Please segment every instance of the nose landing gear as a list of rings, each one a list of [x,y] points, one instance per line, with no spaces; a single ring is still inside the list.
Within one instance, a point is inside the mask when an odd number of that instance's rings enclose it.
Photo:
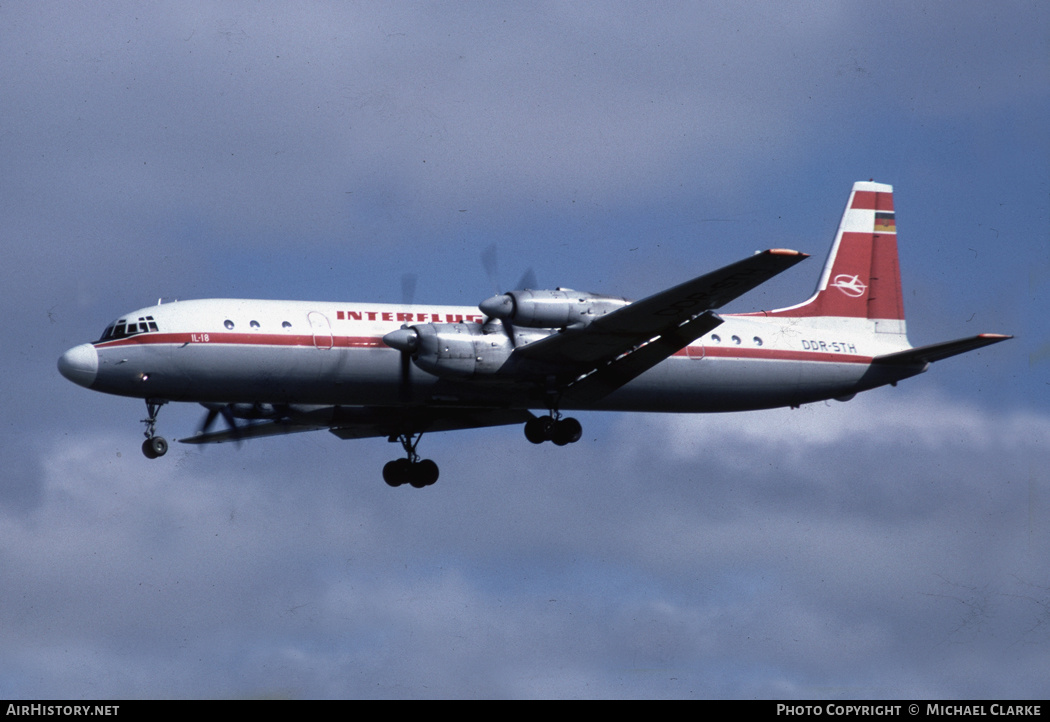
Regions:
[[[167,401],[146,399],[148,418],[142,420],[148,427],[145,433],[146,438],[141,447],[144,455],[150,459],[156,459],[166,454],[168,450],[168,442],[162,437],[155,434],[157,418],[160,407],[164,405]]]

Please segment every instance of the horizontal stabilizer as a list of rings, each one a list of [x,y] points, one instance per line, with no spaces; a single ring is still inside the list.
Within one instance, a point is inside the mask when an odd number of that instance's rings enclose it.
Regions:
[[[981,334],[977,336],[945,342],[910,349],[903,351],[875,357],[872,364],[897,365],[914,365],[927,364],[1013,338],[1011,335],[995,334]]]

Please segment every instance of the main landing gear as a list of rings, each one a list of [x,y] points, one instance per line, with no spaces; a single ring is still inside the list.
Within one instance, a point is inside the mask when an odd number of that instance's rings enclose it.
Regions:
[[[155,434],[157,417],[160,407],[168,402],[165,401],[158,401],[146,399],[148,418],[141,420],[147,425],[147,429],[145,433],[146,438],[142,445],[142,451],[145,456],[150,459],[155,459],[166,454],[168,450],[168,442],[162,437]]]
[[[406,458],[397,459],[387,463],[383,469],[383,479],[390,487],[397,487],[407,483],[417,489],[432,485],[436,482],[439,476],[439,469],[436,463],[429,459],[420,459],[415,450],[422,435],[406,434],[402,434],[390,437],[390,441],[400,441],[406,453]]]
[[[546,394],[546,405],[549,411],[548,415],[533,418],[526,422],[524,429],[525,436],[532,444],[540,444],[546,441],[551,441],[559,447],[579,441],[582,436],[582,427],[579,421],[572,417],[563,417],[558,409],[561,395],[552,378],[548,381],[548,388]]]
[[[556,445],[561,446],[577,442],[582,436],[582,427],[578,420],[572,417],[562,418],[557,411],[553,411],[551,415],[533,418],[526,422],[524,430],[526,438],[535,445],[550,440]]]

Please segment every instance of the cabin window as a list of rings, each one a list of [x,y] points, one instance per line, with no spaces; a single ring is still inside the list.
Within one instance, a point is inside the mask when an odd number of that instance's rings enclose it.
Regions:
[[[229,330],[233,330],[235,323],[231,320],[227,319],[224,323],[225,328]]]
[[[249,324],[251,328],[256,329],[260,328],[260,326],[259,322],[255,320],[251,320]]]
[[[763,341],[760,337],[756,336],[753,339],[754,344],[757,346],[761,346],[763,345]]]
[[[284,321],[283,323],[282,321],[282,328],[286,329],[291,328],[292,324],[288,321]]]
[[[716,334],[712,334],[710,338],[715,343],[719,343],[722,341],[721,340],[720,336]]]
[[[731,337],[734,344],[739,345],[741,344],[741,340],[739,336],[735,335]]]

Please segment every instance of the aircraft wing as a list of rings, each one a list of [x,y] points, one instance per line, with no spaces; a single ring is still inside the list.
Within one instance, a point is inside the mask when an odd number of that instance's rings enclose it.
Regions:
[[[196,444],[222,443],[232,441],[239,442],[246,439],[264,437],[319,430],[329,428],[323,425],[294,423],[286,420],[254,422],[240,425],[235,429],[226,429],[217,431],[200,433],[187,438],[178,439],[179,443]]]
[[[1013,338],[1011,335],[993,334],[981,334],[976,336],[909,349],[899,352],[878,356],[873,359],[872,364],[898,365],[927,364],[989,345]]]
[[[627,353],[600,365],[592,372],[570,384],[564,395],[577,402],[587,403],[595,401],[614,391],[721,324],[724,320],[710,310]]]
[[[396,436],[403,433],[416,434],[431,431],[445,431],[525,423],[534,416],[528,410],[490,409],[459,409],[435,407],[339,407],[332,410],[330,423],[305,422],[287,419],[248,423],[231,429],[203,433],[178,441],[191,444],[221,443],[255,438],[326,429],[342,439],[352,439]]]
[[[511,357],[549,367],[564,384],[586,374],[601,376],[587,383],[593,388],[586,395],[578,388],[579,397],[599,398],[621,386],[714,328],[723,321],[710,310],[717,309],[805,259],[809,255],[792,250],[770,249],[630,304],[581,327],[570,327],[561,332],[516,349]],[[611,364],[617,366],[616,370],[603,368]]]
[[[508,425],[522,424],[535,417],[529,410],[497,409],[459,409],[435,407],[409,407],[405,408],[385,408],[368,410],[374,415],[374,420],[365,420],[355,423],[334,426],[329,430],[341,439],[352,439],[382,436],[389,437],[404,433],[417,433],[447,431]]]

